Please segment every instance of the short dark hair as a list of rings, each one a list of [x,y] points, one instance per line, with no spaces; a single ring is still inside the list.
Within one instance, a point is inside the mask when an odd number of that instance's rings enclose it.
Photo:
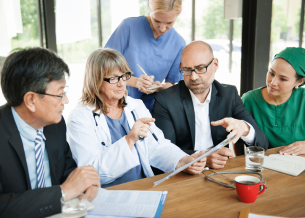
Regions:
[[[5,59],[0,76],[1,76],[1,86],[3,94],[7,102],[10,106],[14,107],[18,106],[22,104],[24,95],[30,91],[44,93],[48,87],[49,83],[53,81],[59,81],[65,79],[65,74],[70,75],[69,69],[66,63],[53,51],[40,47],[32,47],[34,48],[19,49],[13,50],[9,56]]]

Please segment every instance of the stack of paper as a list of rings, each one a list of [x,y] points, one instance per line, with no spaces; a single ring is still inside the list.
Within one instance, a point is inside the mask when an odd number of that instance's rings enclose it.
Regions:
[[[122,217],[161,217],[161,213],[163,209],[167,195],[167,191],[113,191],[100,188],[97,197],[90,203],[89,201],[87,204],[87,218],[96,218],[101,217],[108,218],[113,217],[117,218]],[[49,217],[50,218],[62,218],[62,213]],[[73,214],[71,217],[73,218]]]
[[[240,211],[240,213],[239,218],[286,218],[284,217],[272,216],[262,215],[258,214],[250,213],[250,207],[248,207]]]
[[[94,205],[94,209],[88,211],[88,215],[118,216],[129,217],[160,217],[167,195],[167,191],[114,191],[110,190],[100,189],[98,194],[96,198],[91,202]]]
[[[272,155],[264,157],[264,162],[263,167],[266,168],[280,172],[294,176],[297,176],[305,170],[305,157],[287,155],[273,154]]]

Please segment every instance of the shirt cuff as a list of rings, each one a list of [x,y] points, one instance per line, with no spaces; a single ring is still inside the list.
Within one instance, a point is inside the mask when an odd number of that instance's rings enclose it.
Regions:
[[[249,145],[253,143],[255,138],[255,130],[251,124],[245,121],[243,122],[245,122],[249,125],[250,129],[250,130],[247,136],[241,136],[241,138],[245,143]]]

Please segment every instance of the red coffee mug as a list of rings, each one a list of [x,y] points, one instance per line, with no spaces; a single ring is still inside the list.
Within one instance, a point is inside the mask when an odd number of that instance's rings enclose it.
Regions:
[[[239,198],[242,202],[247,203],[251,203],[255,202],[256,198],[264,192],[266,188],[265,184],[262,182],[260,182],[260,179],[256,177],[252,176],[239,176],[235,178],[235,180],[236,190]],[[262,186],[263,186],[263,191],[262,189],[259,193],[259,187]]]

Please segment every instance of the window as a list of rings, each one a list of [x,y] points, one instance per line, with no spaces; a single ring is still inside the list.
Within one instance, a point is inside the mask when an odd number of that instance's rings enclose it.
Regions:
[[[230,73],[230,52],[229,46],[230,42],[229,38],[230,30],[230,20],[223,18],[224,8],[224,0],[207,0],[205,1],[196,1],[195,21],[196,25],[195,34],[195,40],[202,40],[208,43],[212,47],[215,59],[218,58],[219,62],[219,67],[215,75],[215,79],[221,83],[230,84],[235,85],[239,92],[240,86],[241,57],[241,45],[242,23],[242,19],[234,19],[233,22],[232,61],[232,69]]]
[[[270,60],[270,64],[273,59],[274,55],[285,49],[287,47],[299,47],[299,33],[301,4],[301,0],[273,0],[272,7],[272,12],[271,35],[271,39]]]
[[[5,58],[9,53],[10,51],[16,48],[23,48],[27,47],[40,46],[39,30],[38,23],[38,16],[37,9],[36,0],[20,0],[20,4],[18,4],[18,1],[4,0],[0,0],[1,5],[0,10],[0,67],[0,71],[1,69]],[[0,98],[0,105],[7,103],[1,91]]]
[[[192,11],[192,1],[190,0],[183,0],[182,3],[182,11],[178,17],[174,25],[175,30],[183,37],[187,44],[191,42],[191,31],[192,31],[191,27]]]

